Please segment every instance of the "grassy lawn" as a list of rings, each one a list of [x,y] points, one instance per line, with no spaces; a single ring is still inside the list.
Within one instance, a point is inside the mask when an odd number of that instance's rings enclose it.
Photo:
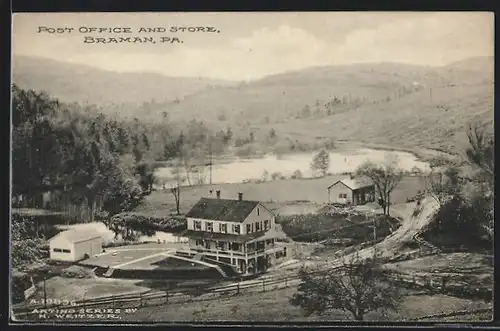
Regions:
[[[311,179],[291,179],[271,181],[262,183],[247,183],[219,184],[185,187],[181,187],[181,213],[185,213],[202,197],[209,197],[209,190],[221,190],[221,198],[237,199],[239,192],[243,193],[246,200],[258,200],[269,204],[271,208],[276,207],[285,210],[293,208],[294,203],[303,207],[307,212],[328,202],[327,187],[340,179],[347,178],[344,174]],[[150,215],[165,216],[175,212],[175,202],[174,197],[170,191],[155,191],[145,198],[141,205],[137,207],[135,211]],[[392,193],[393,204],[405,203],[407,198],[415,196],[419,190],[423,190],[425,186],[423,178],[408,176],[403,178],[399,185]],[[312,208],[303,202],[309,202],[315,204]],[[294,207],[300,211],[301,207]]]
[[[164,270],[181,269],[185,270],[186,269],[190,269],[201,270],[210,269],[210,267],[195,262],[191,262],[172,257],[166,257],[168,258],[164,258],[159,261],[152,263],[152,265],[153,265],[160,269]]]
[[[281,290],[263,293],[253,293],[242,296],[236,296],[232,298],[185,304],[178,304],[143,308],[132,314],[122,317],[127,321],[259,321],[321,321],[352,320],[349,314],[339,311],[333,311],[325,316],[314,316],[306,317],[300,309],[289,304],[288,299],[296,292],[294,287]],[[485,303],[441,295],[428,296],[424,295],[409,295],[404,299],[398,312],[390,313],[389,318],[393,320],[400,320],[443,312],[488,307]],[[379,320],[384,319],[379,312],[367,314],[366,320]]]
[[[47,280],[46,283],[47,298],[65,300],[80,300],[84,298],[88,299],[90,298],[134,292],[142,292],[150,289],[149,288],[137,285],[138,280],[106,279],[99,278],[85,279],[66,278],[57,276]],[[43,299],[43,283],[40,287],[41,289],[36,292],[33,298],[38,300]]]
[[[122,249],[115,252],[108,252],[102,255],[96,257],[92,257],[84,261],[80,262],[80,264],[85,265],[95,266],[110,267],[141,258],[161,252],[161,250],[157,249],[135,249],[138,247],[132,246],[130,250]],[[152,261],[145,260],[143,264],[147,262],[148,264]]]

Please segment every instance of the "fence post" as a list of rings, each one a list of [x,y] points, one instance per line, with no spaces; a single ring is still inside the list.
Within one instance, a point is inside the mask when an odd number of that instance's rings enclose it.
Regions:
[[[142,294],[142,293],[139,294],[140,300],[140,307],[142,308],[143,307]]]
[[[287,276],[285,276],[285,288],[287,288]]]
[[[166,303],[170,302],[169,301],[169,292],[167,287],[165,294],[166,292]]]
[[[237,285],[237,294],[240,294],[240,282],[238,282]]]
[[[265,278],[263,278],[262,287],[263,285],[263,292],[265,292]]]
[[[413,275],[413,285],[412,283],[413,286],[411,287],[416,288],[417,286],[416,281],[416,277],[417,276]]]
[[[443,293],[447,291],[445,291],[446,282],[446,278],[444,275],[442,278],[442,285],[441,283],[442,287],[442,291]]]

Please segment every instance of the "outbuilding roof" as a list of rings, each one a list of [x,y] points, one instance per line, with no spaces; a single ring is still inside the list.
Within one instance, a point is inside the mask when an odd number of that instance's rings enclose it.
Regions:
[[[232,222],[243,222],[260,202],[257,201],[241,200],[215,199],[205,198],[201,198],[189,211],[185,216],[185,217]]]
[[[48,241],[52,241],[56,239],[63,239],[71,243],[76,243],[102,237],[100,233],[94,229],[90,228],[82,228],[78,229],[75,229],[63,231],[59,233]]]
[[[339,183],[343,184],[352,190],[356,190],[361,188],[373,186],[374,185],[373,181],[368,178],[360,177],[361,178],[356,178],[352,179],[350,178],[339,180],[333,184],[328,187],[328,189],[329,189]]]

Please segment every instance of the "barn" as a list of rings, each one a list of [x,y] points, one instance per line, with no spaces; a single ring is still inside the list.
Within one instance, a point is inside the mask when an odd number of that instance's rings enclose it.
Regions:
[[[50,260],[75,262],[102,252],[102,238],[99,232],[92,229],[80,229],[76,230],[69,230],[61,232],[49,240],[50,252]]]
[[[369,178],[356,178],[352,177],[345,179],[339,180],[328,187],[328,202],[332,204],[353,205],[360,205],[375,201],[375,185]]]

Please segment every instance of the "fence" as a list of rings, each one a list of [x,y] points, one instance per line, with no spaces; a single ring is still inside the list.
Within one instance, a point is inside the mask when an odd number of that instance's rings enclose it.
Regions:
[[[459,316],[463,316],[481,313],[491,313],[492,318],[493,316],[493,307],[488,307],[486,308],[480,308],[469,310],[463,310],[450,312],[435,314],[417,317],[411,319],[409,320],[415,321],[420,320],[424,320],[440,318],[452,317]]]
[[[289,287],[296,285],[301,281],[297,278],[283,277],[277,278],[266,278],[223,286],[210,288],[205,292],[194,289],[194,293],[188,294],[184,292],[164,290],[158,291],[149,291],[133,294],[127,294],[101,297],[77,301],[70,305],[47,305],[47,308],[42,304],[32,305],[28,306],[24,305],[16,305],[13,310],[14,314],[17,319],[28,319],[39,314],[34,310],[75,310],[91,308],[140,308],[151,306],[156,306],[170,304],[181,304],[190,302],[194,302],[216,300],[227,298],[240,294],[257,293],[272,291]]]
[[[285,275],[277,277],[264,277],[264,278],[204,289],[193,287],[191,291],[161,290],[101,297],[76,301],[72,306],[55,305],[47,306],[48,309],[123,308],[141,308],[153,306],[179,304],[204,301],[227,299],[240,294],[261,293],[279,290],[299,285],[301,281],[300,277]],[[466,281],[458,284],[450,283],[450,279],[445,276],[435,276],[411,275],[389,272],[385,275],[394,283],[406,288],[425,290],[419,294],[440,293],[461,297],[482,299],[489,302],[492,297],[492,290],[485,287],[471,288]],[[35,315],[34,309],[40,310],[45,308],[43,304],[28,306],[18,305],[13,308],[17,319],[29,319]],[[333,268],[328,270],[333,271],[338,268]]]

